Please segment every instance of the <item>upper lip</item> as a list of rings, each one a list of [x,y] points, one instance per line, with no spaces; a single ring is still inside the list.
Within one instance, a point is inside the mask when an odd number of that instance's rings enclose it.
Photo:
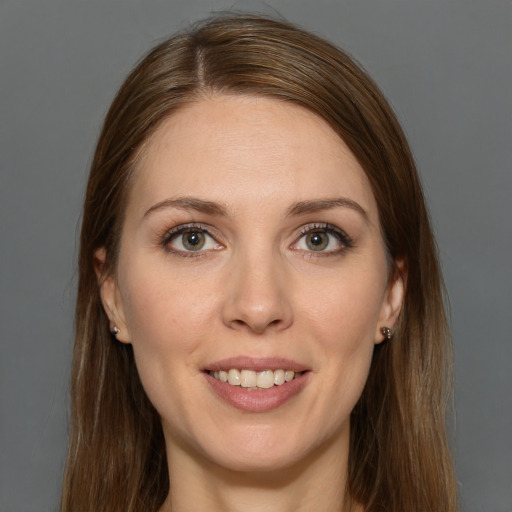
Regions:
[[[216,361],[206,365],[202,369],[202,371],[217,371],[231,369],[244,369],[256,371],[273,370],[281,369],[290,370],[297,372],[302,372],[310,370],[308,366],[293,360],[286,358],[279,357],[261,358],[246,356],[237,356]]]

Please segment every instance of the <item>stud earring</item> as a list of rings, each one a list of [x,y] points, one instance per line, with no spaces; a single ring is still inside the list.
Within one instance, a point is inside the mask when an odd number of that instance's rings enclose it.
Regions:
[[[115,324],[111,332],[111,334],[115,337],[119,334],[120,330]]]
[[[382,333],[384,337],[384,341],[389,341],[392,339],[393,335],[392,331],[391,329],[387,327],[383,327],[382,329],[381,327],[381,333]]]

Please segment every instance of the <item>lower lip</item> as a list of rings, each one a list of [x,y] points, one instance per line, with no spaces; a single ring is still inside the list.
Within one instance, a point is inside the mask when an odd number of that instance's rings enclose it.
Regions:
[[[301,376],[281,385],[274,385],[272,388],[259,390],[248,390],[240,386],[234,386],[216,379],[208,373],[204,373],[211,388],[220,398],[232,406],[238,409],[249,412],[263,412],[275,409],[283,405],[299,393],[307,383],[310,372],[304,372]]]

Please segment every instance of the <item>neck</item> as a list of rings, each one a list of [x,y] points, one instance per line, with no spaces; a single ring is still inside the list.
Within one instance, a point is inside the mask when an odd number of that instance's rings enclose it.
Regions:
[[[348,460],[348,446],[341,450],[336,450],[339,446],[325,447],[321,453],[316,452],[308,458],[290,466],[276,470],[253,472],[232,471],[205,460],[177,450],[175,445],[172,456],[168,455],[171,492],[160,512],[189,512],[193,510],[207,510],[211,512],[249,512],[265,510],[267,512],[304,512],[313,510],[321,512],[363,512],[356,504],[350,505],[346,492]]]

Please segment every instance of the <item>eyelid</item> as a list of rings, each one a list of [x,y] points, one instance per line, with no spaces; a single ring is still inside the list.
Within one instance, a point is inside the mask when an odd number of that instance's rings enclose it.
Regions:
[[[202,224],[192,222],[189,223],[179,224],[169,229],[165,230],[161,237],[162,238],[162,242],[166,242],[174,236],[178,234],[187,230],[196,229],[201,231],[208,232],[208,229]]]
[[[354,240],[342,229],[332,224],[325,222],[316,222],[305,225],[300,230],[300,234],[293,243],[291,247],[294,248],[304,236],[312,232],[318,231],[323,232],[335,237],[339,241],[342,246],[339,249],[327,251],[320,251],[316,252],[311,250],[304,250],[302,251],[321,256],[337,255],[353,247],[354,247]],[[296,250],[302,250],[301,248]]]
[[[166,230],[159,238],[159,243],[166,251],[180,256],[191,257],[199,257],[204,253],[213,250],[218,250],[224,246],[217,238],[221,238],[216,234],[211,233],[213,230],[211,226],[199,223],[192,222],[190,223],[180,224],[171,228]],[[185,251],[169,247],[170,242],[181,234],[191,230],[196,230],[202,232],[213,240],[217,245],[222,247],[213,249],[209,249],[194,251]]]

